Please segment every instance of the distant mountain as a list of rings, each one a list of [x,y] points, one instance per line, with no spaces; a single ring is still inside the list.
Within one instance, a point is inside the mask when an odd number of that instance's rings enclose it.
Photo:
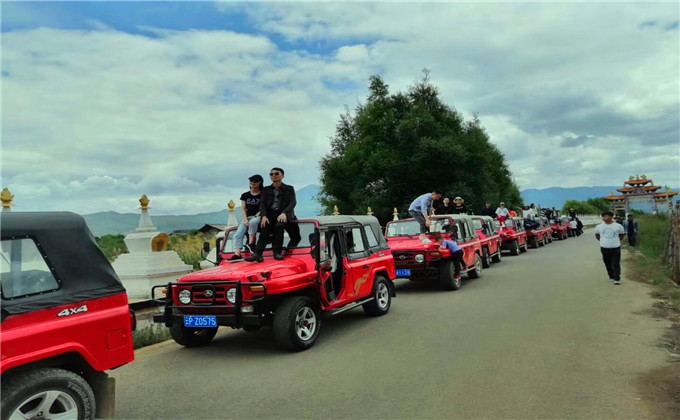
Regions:
[[[535,203],[543,207],[553,207],[561,209],[565,202],[569,200],[573,200],[584,201],[591,198],[599,198],[607,196],[612,192],[619,194],[616,190],[622,186],[595,186],[591,187],[562,188],[556,187],[544,189],[528,189],[520,192],[525,204]],[[673,189],[673,191],[678,191],[678,189]]]
[[[170,233],[177,230],[199,229],[206,224],[226,224],[230,213],[226,209],[222,211],[192,215],[152,215],[152,220],[159,232]],[[140,218],[140,213],[119,213],[110,211],[90,214],[84,216],[88,226],[95,236],[100,236],[108,234],[126,234],[136,229]],[[320,187],[316,185],[309,185],[296,192],[297,200],[296,213],[300,218],[317,216],[321,210],[321,205],[312,199],[318,194]],[[239,219],[241,213],[237,212],[237,216]]]
[[[584,201],[590,198],[606,197],[611,191],[615,191],[621,186],[595,186],[593,187],[532,189],[523,190],[521,194],[526,204],[535,203],[543,207],[552,207],[561,208],[567,200],[575,200]],[[152,215],[152,219],[159,232],[169,233],[178,230],[199,229],[205,224],[225,224],[228,219],[228,210],[192,215],[166,216]],[[139,214],[130,213],[122,214],[110,211],[84,215],[88,225],[96,236],[101,236],[107,234],[126,234],[136,229],[139,222]],[[312,217],[321,214],[321,205],[314,199],[319,193],[320,189],[319,185],[309,185],[296,191],[297,200],[296,213],[300,218]],[[240,217],[239,212],[236,217]]]

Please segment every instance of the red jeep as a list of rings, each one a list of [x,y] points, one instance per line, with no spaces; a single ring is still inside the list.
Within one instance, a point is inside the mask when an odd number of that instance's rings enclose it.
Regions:
[[[512,217],[505,220],[504,224],[500,230],[500,234],[502,241],[502,250],[506,250],[510,252],[511,255],[518,255],[522,252],[526,252],[528,249],[527,238],[527,234],[524,228],[523,222],[523,218],[519,217]]]
[[[132,331],[134,327],[134,315],[129,309],[126,291],[105,256],[98,247],[83,218],[73,213],[24,213],[6,212],[1,215],[1,265],[2,333],[0,337],[2,394],[1,410],[3,419],[88,419],[113,416],[115,381],[104,372],[134,361]]]
[[[472,221],[482,245],[482,263],[484,268],[488,268],[491,266],[491,262],[501,262],[501,251],[502,241],[499,232],[497,223],[494,223],[494,219],[489,216],[481,216],[475,215],[470,217],[472,217]]]
[[[386,234],[387,242],[393,254],[398,277],[411,279],[411,281],[432,280],[444,290],[458,290],[461,286],[460,278],[456,279],[454,275],[454,264],[449,250],[440,250],[434,240],[439,236],[456,241],[463,251],[465,264],[469,267],[467,274],[468,278],[480,278],[482,268],[482,247],[470,216],[464,215],[433,216],[428,237],[429,244],[424,244],[419,238],[420,232],[418,222],[414,219],[407,219],[389,222],[386,227]]]
[[[560,218],[551,220],[552,237],[561,240],[567,239],[568,235],[568,222],[566,222]]]
[[[545,245],[548,241],[548,237],[551,236],[551,231],[545,228],[541,219],[537,217],[533,219],[525,219],[524,223],[527,236],[527,240],[529,245],[533,248],[537,248]]]
[[[294,248],[288,249],[284,260],[274,260],[272,250],[265,250],[263,263],[227,260],[233,255],[233,245],[236,228],[228,229],[219,249],[217,267],[186,275],[177,282],[152,288],[152,296],[159,296],[159,291],[168,297],[156,299],[163,304],[163,313],[155,316],[153,321],[165,323],[176,343],[189,347],[205,345],[216,335],[219,326],[227,326],[253,332],[264,326],[272,326],[276,340],[289,350],[306,350],[314,344],[320,332],[322,314],[335,315],[360,306],[369,317],[387,314],[395,293],[393,283],[395,276],[394,262],[377,219],[371,216],[326,216],[297,222],[303,240]]]

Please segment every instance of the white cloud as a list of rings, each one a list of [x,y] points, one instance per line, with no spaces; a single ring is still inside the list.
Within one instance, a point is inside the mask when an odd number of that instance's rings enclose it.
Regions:
[[[80,31],[43,28],[3,33],[2,183],[12,190],[23,209],[69,209],[84,212],[106,210],[135,211],[140,194],[150,194],[156,214],[221,210],[229,198],[237,198],[252,173],[265,174],[272,165],[288,168],[286,180],[297,187],[317,182],[319,158],[329,149],[328,140],[345,105],[352,107],[365,96],[369,74],[381,73],[393,91],[406,89],[428,67],[445,101],[469,117],[477,111],[491,137],[508,158],[511,170],[522,188],[617,184],[634,172],[645,173],[660,184],[678,185],[679,44],[676,30],[668,30],[668,16],[678,16],[678,4],[620,5],[518,3],[506,4],[416,3],[402,4],[256,4],[217,4],[226,13],[243,10],[261,34],[198,30],[181,31],[142,27],[147,36],[128,34],[108,27],[106,22],[90,21],[93,30]],[[334,45],[327,55],[305,51],[305,47]],[[273,42],[281,36],[289,42],[283,47]],[[640,28],[641,22],[660,22]]]

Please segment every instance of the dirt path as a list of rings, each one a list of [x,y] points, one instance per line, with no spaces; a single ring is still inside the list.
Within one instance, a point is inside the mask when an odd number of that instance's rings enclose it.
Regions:
[[[647,285],[625,280],[620,288],[609,283],[591,231],[584,237],[567,239],[516,257],[507,257],[484,272],[481,279],[465,282],[461,291],[437,292],[421,284],[398,281],[398,295],[389,314],[378,319],[367,319],[359,308],[325,321],[317,346],[306,352],[294,354],[279,351],[269,330],[251,334],[240,331],[223,330],[209,347],[188,350],[171,343],[139,351],[136,362],[112,372],[118,381],[117,410],[119,418],[475,418],[648,418],[671,417],[663,401],[652,396],[640,378],[664,366],[668,356],[657,344],[670,323],[648,315],[652,302]]]

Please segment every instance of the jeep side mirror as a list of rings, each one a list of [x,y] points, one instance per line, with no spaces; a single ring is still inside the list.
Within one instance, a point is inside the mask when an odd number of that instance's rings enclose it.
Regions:
[[[203,243],[203,247],[201,251],[201,255],[202,259],[206,259],[206,258],[210,251],[210,245],[207,241]]]

